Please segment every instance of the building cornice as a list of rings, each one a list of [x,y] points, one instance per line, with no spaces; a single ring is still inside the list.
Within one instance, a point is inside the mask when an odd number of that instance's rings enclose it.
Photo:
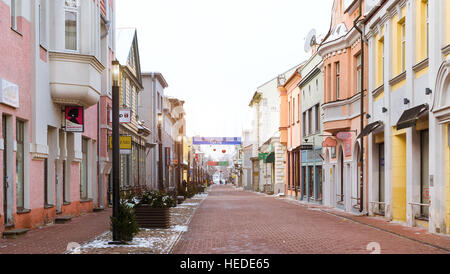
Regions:
[[[75,53],[49,51],[49,60],[54,61],[59,61],[74,62],[90,64],[93,67],[100,73],[104,72],[105,66],[94,56]]]
[[[328,42],[324,44],[318,49],[318,53],[324,60],[339,53],[338,51],[344,51],[344,53],[346,53],[346,49],[350,47],[358,41],[356,40],[360,37],[358,31],[353,27],[348,33],[341,37],[335,40]]]

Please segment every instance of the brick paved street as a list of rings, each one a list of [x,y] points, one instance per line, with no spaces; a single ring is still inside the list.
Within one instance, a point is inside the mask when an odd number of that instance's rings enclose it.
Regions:
[[[82,244],[109,230],[109,220],[112,213],[111,209],[96,213],[92,213],[72,219],[71,221],[65,224],[56,224],[29,231],[26,235],[21,236],[16,239],[0,239],[0,254],[60,254],[66,252],[68,243],[74,242]]]
[[[367,247],[370,242],[378,242],[381,246],[381,254],[409,254],[413,253],[436,254],[449,253],[443,250],[359,223],[323,212],[317,208],[304,206],[269,196],[236,190],[229,186],[215,186],[210,194],[197,211],[187,231],[173,249],[173,253],[178,254],[321,254],[368,254]],[[444,241],[448,241],[448,237],[434,236],[440,238]]]

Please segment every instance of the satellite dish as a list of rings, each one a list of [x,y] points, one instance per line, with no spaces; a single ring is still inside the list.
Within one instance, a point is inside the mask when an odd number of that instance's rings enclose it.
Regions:
[[[312,29],[307,36],[305,40],[305,46],[304,48],[305,52],[310,52],[313,46],[317,44],[316,39],[316,30],[314,29]]]

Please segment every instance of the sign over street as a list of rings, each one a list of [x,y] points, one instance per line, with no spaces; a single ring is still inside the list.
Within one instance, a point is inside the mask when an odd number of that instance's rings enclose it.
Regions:
[[[242,143],[241,138],[239,137],[193,137],[193,144],[196,145],[241,145]]]

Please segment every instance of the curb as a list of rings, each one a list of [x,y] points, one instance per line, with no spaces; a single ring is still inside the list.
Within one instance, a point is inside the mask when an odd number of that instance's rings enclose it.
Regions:
[[[172,244],[171,244],[169,249],[167,253],[165,254],[172,254],[173,250],[173,249],[178,243],[181,239],[185,232],[184,231],[180,233]],[[208,196],[200,202],[198,206],[197,206],[192,214],[188,220],[185,225],[189,227],[189,225],[194,217],[197,210],[208,197],[209,195],[209,190],[208,192]]]

